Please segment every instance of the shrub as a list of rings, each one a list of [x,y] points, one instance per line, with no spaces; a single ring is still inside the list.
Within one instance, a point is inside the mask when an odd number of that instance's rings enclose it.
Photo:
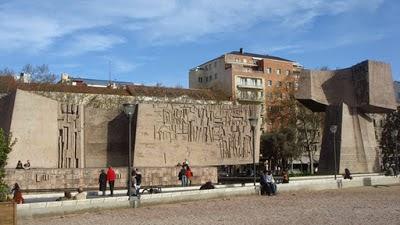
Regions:
[[[5,201],[7,196],[8,188],[4,182],[5,171],[4,169],[7,163],[8,155],[11,151],[12,150],[12,146],[16,143],[16,139],[13,139],[11,134],[7,134],[1,127],[0,130],[0,201]]]

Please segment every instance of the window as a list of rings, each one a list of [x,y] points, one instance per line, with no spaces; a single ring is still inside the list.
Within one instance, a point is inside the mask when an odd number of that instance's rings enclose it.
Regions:
[[[217,75],[219,74],[215,73],[214,75],[214,79],[217,79]]]
[[[282,86],[282,82],[280,81],[277,83],[277,87],[281,87]]]
[[[267,74],[271,74],[272,70],[270,67],[266,69]]]
[[[272,86],[272,80],[268,80],[267,83],[268,86]]]
[[[277,69],[276,72],[277,75],[280,75],[281,73],[281,69]]]
[[[216,69],[217,65],[217,61],[214,62],[214,66]]]
[[[247,59],[243,59],[243,63],[247,63]]]
[[[212,76],[210,74],[209,79],[210,82],[212,80]]]
[[[292,88],[292,83],[291,82],[287,82],[287,88]]]
[[[290,75],[290,71],[288,70],[286,70],[286,75]]]
[[[198,80],[199,83],[202,83],[202,77],[199,77]]]
[[[205,77],[205,82],[208,82],[208,77]]]

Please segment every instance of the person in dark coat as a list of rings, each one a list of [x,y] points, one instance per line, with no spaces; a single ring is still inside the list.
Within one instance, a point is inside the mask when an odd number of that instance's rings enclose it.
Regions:
[[[16,184],[15,182],[14,187],[12,190],[13,196],[13,201],[17,204],[23,204],[24,202],[24,198],[23,198],[21,190],[17,182]]]
[[[16,169],[23,169],[23,166],[21,161],[19,160],[17,164]]]
[[[264,195],[268,193],[268,188],[266,178],[267,171],[266,170],[264,171],[263,172],[260,177],[260,187],[261,195]]]
[[[211,181],[208,181],[200,187],[200,191],[201,190],[216,189],[215,188]]]
[[[107,175],[104,170],[105,169],[102,169],[100,174],[99,177],[99,191],[102,191],[102,195],[105,196],[106,189],[107,183]]]
[[[351,181],[352,177],[350,171],[348,168],[345,168],[344,180],[345,179],[350,179]]]

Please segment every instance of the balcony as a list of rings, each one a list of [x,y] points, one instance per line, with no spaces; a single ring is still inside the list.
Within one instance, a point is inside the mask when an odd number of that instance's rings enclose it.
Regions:
[[[264,102],[264,98],[262,94],[262,92],[250,92],[252,93],[246,92],[237,92],[236,96],[237,100],[241,101],[254,102],[260,102],[258,103]]]
[[[253,89],[258,89],[262,90],[263,89],[263,85],[258,83],[258,84],[243,83],[239,83],[238,85],[237,83],[237,88]]]
[[[260,66],[256,63],[252,62],[233,61],[235,60],[228,60],[224,63],[231,64],[233,64],[245,66],[256,67]]]

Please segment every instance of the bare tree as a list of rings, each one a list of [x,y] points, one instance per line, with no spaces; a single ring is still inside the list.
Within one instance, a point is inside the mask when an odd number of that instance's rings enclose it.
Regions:
[[[13,70],[6,67],[6,68],[0,70],[0,76],[14,76],[15,74],[15,72]]]
[[[319,113],[315,113],[308,109],[304,106],[298,103],[297,110],[297,118],[298,140],[299,144],[303,151],[307,153],[309,159],[310,165],[310,173],[314,175],[314,166],[313,164],[314,160],[314,156],[317,150],[317,145],[320,141],[321,133],[321,127],[323,119],[323,114]]]
[[[26,64],[22,69],[22,72],[30,74],[32,77],[32,81],[35,83],[54,83],[56,80],[56,75],[50,72],[48,65],[44,64],[37,66],[35,66],[35,67],[30,64]]]

